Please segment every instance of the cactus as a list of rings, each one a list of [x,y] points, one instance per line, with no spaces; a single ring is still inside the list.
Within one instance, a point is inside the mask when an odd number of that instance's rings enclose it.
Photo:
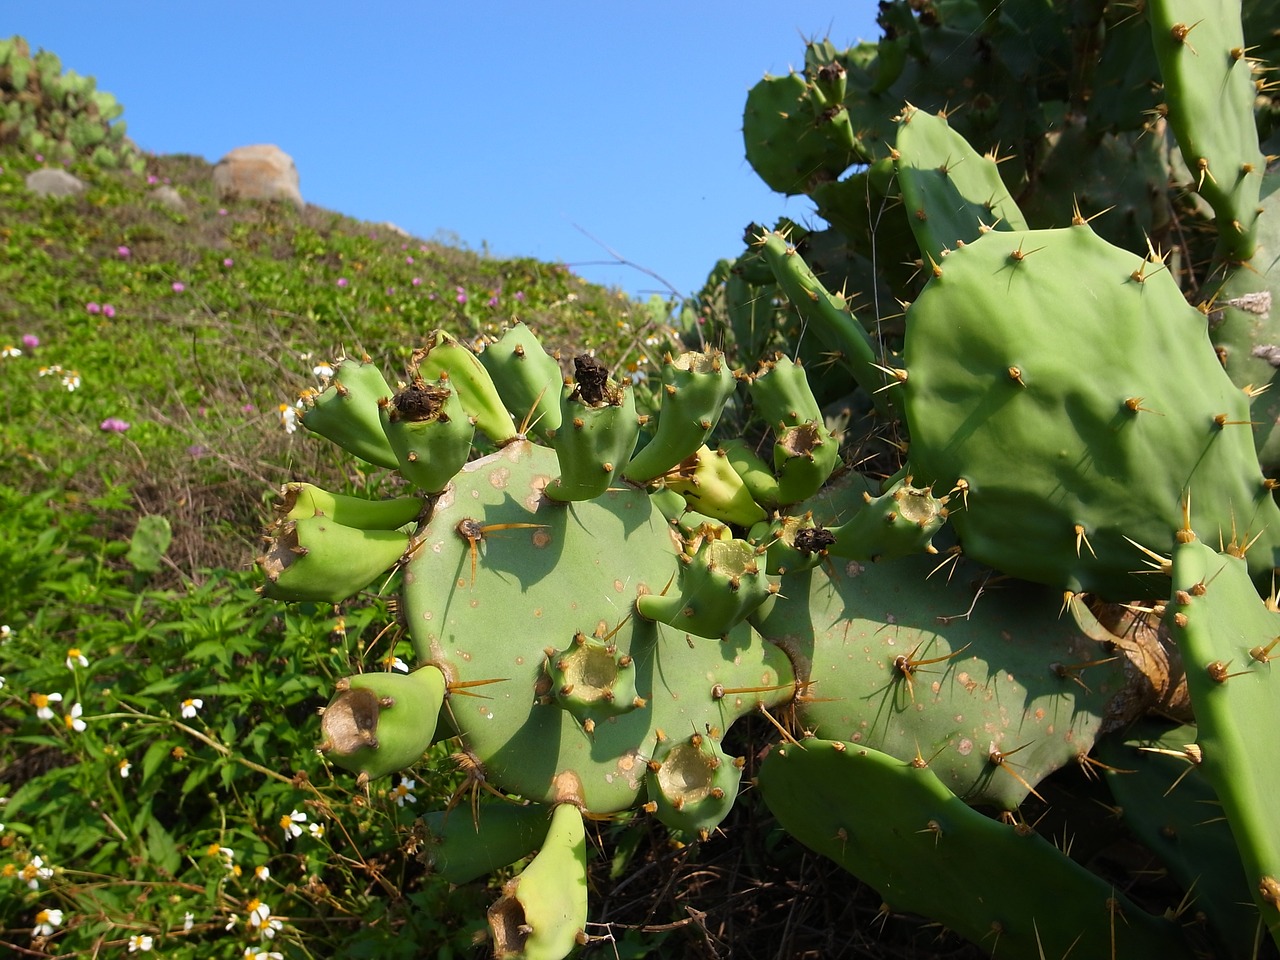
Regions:
[[[1187,303],[1163,264],[1112,247],[1081,223],[1060,229],[989,233],[949,255],[908,311],[904,405],[911,436],[910,463],[917,478],[944,490],[962,489],[964,496],[950,518],[968,554],[1012,574],[1074,590],[1095,590],[1113,599],[1166,593],[1159,577],[1134,575],[1143,557],[1133,544],[1166,553],[1182,520],[1180,505],[1187,489],[1195,490],[1193,520],[1208,529],[1252,531],[1261,538],[1249,558],[1256,577],[1265,579],[1280,560],[1280,514],[1257,462],[1250,429],[1249,400],[1225,375],[1208,340],[1204,316]]]
[[[1110,767],[1105,776],[1122,817],[1142,842],[1155,851],[1183,887],[1194,897],[1194,916],[1206,916],[1221,956],[1253,957],[1258,931],[1258,917],[1251,905],[1252,897],[1229,825],[1222,819],[1205,819],[1205,808],[1218,804],[1218,798],[1192,759],[1199,732],[1193,724],[1174,727],[1159,721],[1145,721],[1129,729],[1123,738],[1105,740],[1097,752],[1098,760]]]
[[[1078,948],[1081,956],[1193,957],[1170,921],[1148,915],[1103,880],[1076,864],[1028,826],[996,823],[969,807],[948,790],[925,763],[905,762],[856,743],[808,739],[775,748],[760,769],[759,784],[767,803],[788,830],[808,846],[839,862],[877,888],[893,908],[913,910],[933,917],[999,956],[1062,956]]]
[[[1271,804],[1280,789],[1280,750],[1271,734],[1280,722],[1280,682],[1270,664],[1280,633],[1280,613],[1260,600],[1250,580],[1237,544],[1229,554],[1221,554],[1199,540],[1189,528],[1182,529],[1173,556],[1173,587],[1166,609],[1166,623],[1182,652],[1199,735],[1188,755],[1216,793],[1244,863],[1247,882],[1266,929],[1280,943],[1280,831],[1271,815]]]
[[[1280,345],[1264,310],[1275,282],[1276,202],[1254,128],[1271,124],[1236,6],[1211,3],[1200,26],[1178,0],[1130,6],[884,2],[882,41],[841,52],[825,41],[808,45],[803,72],[765,80],[748,95],[743,137],[750,162],[776,190],[809,195],[828,229],[750,227],[742,257],[716,265],[698,307],[713,337],[667,357],[659,384],[619,384],[598,356],[560,360],[519,322],[477,351],[437,330],[396,392],[371,361],[343,361],[325,392],[307,399],[302,425],[417,487],[414,496],[365,505],[304,488],[291,490],[262,561],[269,596],[337,603],[401,570],[401,615],[419,665],[409,677],[365,673],[347,680],[322,721],[328,755],[366,781],[416,761],[439,727],[453,734],[467,789],[496,796],[428,819],[428,859],[458,883],[539,852],[490,914],[498,956],[561,957],[581,940],[586,915],[582,817],[650,816],[691,842],[718,830],[742,791],[746,762],[725,745],[728,729],[746,714],[769,712],[782,738],[759,770],[760,794],[788,831],[877,886],[892,904],[934,917],[997,955],[1193,955],[1200,935],[1142,911],[1027,828],[1022,812],[1102,765],[1122,795],[1116,737],[1151,702],[1167,702],[1173,665],[1155,627],[1161,616],[1185,663],[1197,717],[1192,760],[1220,800],[1255,904],[1243,913],[1216,894],[1203,899],[1223,950],[1242,951],[1241,917],[1258,917],[1279,942],[1280,850],[1266,803],[1280,787],[1269,677],[1277,615],[1259,599],[1280,562],[1280,515],[1253,437],[1270,440],[1277,404],[1259,389],[1280,367]],[[1186,887],[1230,874],[1236,861],[1193,844],[1162,844],[1149,825],[1186,821],[1184,798],[1153,797],[1149,780],[1134,782],[1135,830]],[[1195,541],[1191,528],[1224,544],[1225,557]]]
[[[93,78],[80,76],[73,71],[63,72],[60,60],[53,53],[41,50],[33,55],[22,36],[0,41],[0,104],[5,108],[0,118],[0,143],[13,143],[32,154],[44,154],[48,159],[68,162],[87,161],[106,169],[126,168],[140,173],[146,162],[134,144],[125,137],[125,124],[118,119],[123,109],[111,94],[96,90]]]

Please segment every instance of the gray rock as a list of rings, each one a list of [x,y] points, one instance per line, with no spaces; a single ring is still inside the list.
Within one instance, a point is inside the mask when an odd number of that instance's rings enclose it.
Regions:
[[[65,170],[48,168],[44,168],[31,172],[25,179],[26,187],[37,195],[64,197],[79,194],[87,188],[85,183]]]
[[[185,212],[187,208],[186,202],[175,188],[169,185],[162,185],[152,190],[150,195],[152,199],[177,212]]]
[[[288,200],[301,210],[305,205],[300,193],[298,172],[292,158],[275,145],[252,145],[235,148],[221,159],[214,169],[214,181],[220,197],[226,199]]]

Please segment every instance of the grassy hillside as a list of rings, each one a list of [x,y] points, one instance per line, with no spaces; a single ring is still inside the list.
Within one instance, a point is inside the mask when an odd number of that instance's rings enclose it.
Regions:
[[[429,329],[444,325],[464,336],[481,337],[519,316],[554,341],[598,348],[612,361],[636,363],[657,316],[613,292],[586,283],[560,266],[529,260],[496,260],[443,244],[410,238],[312,206],[299,214],[286,204],[221,204],[214,191],[209,164],[195,157],[152,157],[144,175],[80,169],[90,187],[81,197],[59,201],[31,196],[22,182],[34,159],[3,156],[0,180],[0,341],[23,350],[23,337],[38,337],[39,347],[2,360],[5,414],[0,436],[7,463],[30,487],[63,476],[83,493],[98,493],[112,484],[127,485],[140,513],[165,514],[175,526],[174,561],[190,574],[202,566],[240,566],[251,542],[233,532],[256,518],[263,491],[296,470],[324,472],[325,447],[281,431],[279,407],[318,382],[312,368],[345,352],[405,359]],[[152,196],[159,185],[171,185],[182,196],[186,209],[175,212]],[[57,366],[80,376],[74,391],[38,370]],[[131,424],[122,435],[100,427],[109,417]]]

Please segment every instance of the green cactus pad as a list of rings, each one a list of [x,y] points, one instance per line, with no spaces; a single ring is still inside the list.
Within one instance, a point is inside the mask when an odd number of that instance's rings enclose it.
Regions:
[[[561,960],[585,940],[588,900],[586,868],[586,841],[582,814],[573,804],[561,803],[553,810],[550,826],[539,852],[521,874],[505,884],[501,898],[490,907],[488,915],[494,942],[494,956],[500,960]]]
[[[428,812],[423,819],[429,835],[426,848],[426,862],[449,883],[460,884],[472,881],[523,858],[538,847],[547,831],[548,811],[544,805],[490,801],[477,803],[470,810],[460,806],[450,810]]]
[[[750,391],[758,412],[774,431],[775,439],[773,454],[774,467],[778,475],[776,501],[782,505],[794,504],[816,493],[840,463],[839,444],[825,424],[819,405],[810,388],[803,368],[783,355],[768,362],[751,378]]]
[[[1113,653],[1078,627],[1071,614],[1079,615],[1091,633],[1100,633],[1086,610],[1073,602],[1071,613],[1063,612],[1061,595],[1045,588],[1011,581],[986,585],[969,570],[938,569],[937,558],[916,556],[878,563],[845,562],[828,572],[825,565],[783,576],[779,602],[751,622],[765,637],[787,650],[797,667],[797,716],[803,726],[828,737],[858,742],[906,760],[921,758],[950,789],[968,802],[1013,810],[1047,774],[1084,756],[1106,723],[1123,721],[1110,715],[1124,703],[1125,674]]]
[[[761,558],[750,543],[736,539],[706,539],[694,556],[681,555],[686,566],[675,589],[665,594],[647,594],[637,598],[636,607],[641,616],[701,637],[721,638],[776,592],[778,585],[767,577]]]
[[[428,336],[426,346],[412,354],[411,366],[425,380],[436,380],[445,376],[460,398],[464,410],[475,421],[475,425],[495,444],[499,446],[516,439],[517,433],[511,414],[507,411],[488,371],[473,352],[446,331],[436,329]]]
[[[908,104],[901,113],[896,143],[897,169],[908,219],[922,254],[938,264],[945,252],[972,241],[989,229],[1022,230],[1028,226],[1001,178],[994,161],[977,153],[962,136],[952,129],[944,116],[927,113]]]
[[[380,402],[392,396],[393,392],[377,366],[369,361],[343,357],[335,366],[330,384],[316,397],[307,399],[307,407],[300,416],[301,423],[309,430],[327,438],[354,455],[379,466],[396,469],[399,462],[383,431],[379,415]]]
[[[1229,824],[1222,818],[1206,818],[1206,810],[1218,805],[1218,798],[1198,768],[1185,757],[1187,747],[1200,738],[1196,726],[1170,727],[1168,723],[1148,719],[1125,731],[1123,737],[1104,738],[1095,751],[1096,759],[1112,767],[1104,775],[1125,822],[1140,840],[1158,854],[1175,879],[1186,890],[1196,916],[1206,915],[1222,957],[1253,957],[1258,918]]]
[[[821,563],[834,540],[834,535],[816,523],[810,511],[801,516],[779,516],[771,522],[759,524],[751,530],[751,541],[757,545],[757,550],[764,549],[767,559],[766,572],[773,576],[811,568]]]
[[[667,357],[662,368],[661,409],[655,435],[627,466],[624,477],[632,482],[644,484],[657,479],[701,447],[719,420],[725,404],[734,391],[735,381],[724,354],[717,350],[705,352],[686,352],[675,358]]]
[[[737,796],[743,763],[742,759],[729,757],[715,740],[701,734],[695,734],[684,740],[668,740],[661,743],[649,763],[648,794],[650,801],[646,807],[671,829],[695,834],[704,839],[728,814]]]
[[[1199,768],[1218,796],[1245,866],[1248,884],[1267,930],[1280,946],[1280,826],[1275,815],[1275,801],[1280,791],[1280,705],[1280,674],[1270,661],[1280,658],[1280,613],[1260,600],[1240,557],[1221,554],[1184,531],[1173,557],[1173,588],[1164,619],[1181,652],[1199,732],[1196,754]]]
[[[283,485],[280,491],[280,502],[275,506],[279,520],[297,520],[318,515],[326,516],[347,527],[369,530],[394,530],[416,520],[423,510],[424,498],[412,496],[376,501],[365,498],[331,493],[309,483],[292,482]]]
[[[716,452],[724,457],[728,463],[741,479],[751,499],[759,506],[768,509],[774,509],[779,505],[778,482],[770,466],[755,451],[751,444],[743,438],[731,438],[720,443]]]
[[[691,509],[724,522],[747,528],[767,518],[765,511],[752,497],[751,491],[734,468],[727,454],[721,451],[713,451],[705,445],[684,461],[665,478],[666,487],[682,495]]]
[[[1254,254],[1254,228],[1262,178],[1267,162],[1259,148],[1253,107],[1258,92],[1242,30],[1239,0],[1152,0],[1148,8],[1153,44],[1160,67],[1169,120],[1198,191],[1215,211],[1220,254],[1233,262],[1248,261]]]
[[[722,640],[702,640],[635,614],[637,596],[660,593],[675,581],[681,544],[664,516],[644,493],[633,488],[611,489],[598,498],[565,506],[545,499],[541,490],[558,473],[555,452],[522,441],[468,464],[440,497],[405,570],[404,615],[419,660],[439,666],[455,690],[445,705],[464,751],[476,759],[490,785],[544,804],[573,799],[594,814],[632,807],[645,787],[646,762],[663,732],[724,730],[747,712],[789,701],[795,690],[787,656],[741,623]],[[632,657],[635,689],[645,705],[616,716],[597,718],[591,734],[573,714],[556,703],[545,667],[546,648],[565,649],[578,633],[613,644],[618,654]]]
[[[477,357],[488,372],[506,408],[518,425],[544,438],[560,426],[560,397],[563,375],[557,360],[548,355],[534,335],[524,323],[516,322],[496,342],[489,344]]]
[[[610,379],[604,366],[589,356],[575,357],[576,383],[566,382],[562,390],[560,426],[548,434],[558,457],[560,475],[546,487],[546,495],[558,501],[583,501],[599,496],[608,489],[616,474],[624,470],[634,449],[639,432],[634,393]]]
[[[287,520],[274,528],[265,552],[257,561],[266,578],[262,591],[265,596],[280,600],[338,603],[360,591],[399,562],[409,546],[409,535],[393,530],[365,530],[346,526],[326,516],[315,515],[298,520]]]
[[[834,180],[852,164],[863,158],[855,145],[849,142],[846,127],[824,122],[815,112],[810,95],[810,86],[804,76],[794,73],[781,77],[766,77],[753,87],[748,96],[743,119],[743,134],[748,161],[771,188],[786,194],[807,193],[815,183]]]
[[[433,741],[438,717],[445,694],[445,678],[439,670],[429,665],[407,674],[394,672],[361,674],[338,681],[336,696],[323,711],[321,752],[337,765],[357,773],[362,784],[403,769],[417,762]]]
[[[1056,230],[990,233],[950,255],[907,314],[905,409],[911,433],[910,463],[917,480],[952,493],[950,519],[969,555],[1016,576],[1117,599],[1164,594],[1167,580],[1140,573],[1147,558],[1133,543],[1164,554],[1182,522],[1181,501],[1192,491],[1192,523],[1230,538],[1232,530],[1262,536],[1249,555],[1254,576],[1266,578],[1280,555],[1280,515],[1256,464],[1247,397],[1230,382],[1209,343],[1203,315],[1187,304],[1164,266],[1110,246],[1084,224]]]
[[[636,693],[634,661],[628,654],[620,654],[611,640],[593,638],[579,632],[568,647],[560,652],[547,647],[545,667],[551,690],[547,696],[578,719],[590,735],[598,721],[643,707],[646,703]]]
[[[989,819],[954,796],[930,770],[853,743],[810,739],[773,748],[760,769],[758,782],[765,801],[788,832],[874,887],[894,909],[914,911],[935,920],[999,957],[1157,957],[1186,960],[1192,957],[1174,923],[1143,912],[1104,880],[1088,872],[1025,824],[1011,825]]]
[[[830,293],[784,236],[776,231],[759,236],[756,242],[773,270],[779,285],[821,342],[838,357],[860,386],[870,394],[878,412],[891,420],[896,406],[893,387],[896,382],[891,373],[887,373],[877,347],[870,336],[851,312],[845,300]]]
[[[879,498],[864,493],[865,502],[849,520],[828,530],[835,539],[826,549],[831,555],[856,560],[876,560],[921,553],[938,553],[931,540],[949,517],[946,500],[935,497],[930,489],[912,486],[910,476],[894,482]]]
[[[410,384],[380,404],[380,420],[384,434],[396,455],[401,475],[427,494],[440,493],[469,457],[476,425],[467,415],[450,380],[446,376],[430,384],[415,373]]]

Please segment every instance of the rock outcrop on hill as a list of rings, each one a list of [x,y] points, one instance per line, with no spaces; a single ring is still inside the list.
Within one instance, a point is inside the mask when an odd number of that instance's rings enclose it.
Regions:
[[[300,193],[299,176],[293,159],[276,145],[251,145],[234,148],[218,162],[214,170],[214,181],[220,197],[228,199],[287,200],[301,210],[306,204]]]

